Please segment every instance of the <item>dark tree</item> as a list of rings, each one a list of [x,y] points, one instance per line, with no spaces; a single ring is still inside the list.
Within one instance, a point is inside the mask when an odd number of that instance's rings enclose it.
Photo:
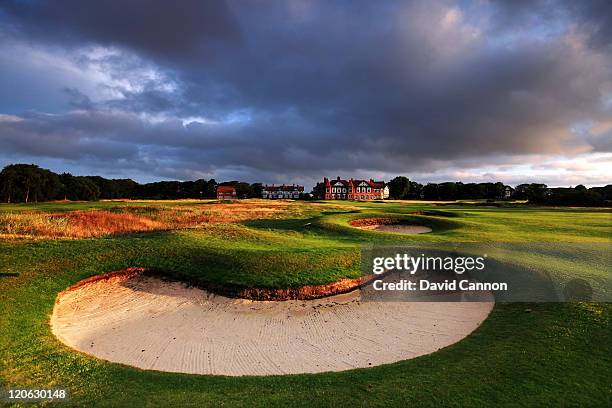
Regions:
[[[13,202],[30,202],[47,201],[56,199],[61,189],[61,183],[57,174],[32,164],[14,164],[5,167],[0,174],[0,180],[2,180],[2,186],[0,190],[2,193],[2,201]]]
[[[73,176],[69,173],[63,173],[60,177],[62,184],[61,196],[62,195],[64,199],[75,201],[79,200],[88,201],[96,201],[100,196],[100,190],[97,184],[92,181],[89,177],[77,176]]]
[[[18,174],[17,169],[13,166],[6,166],[0,174],[0,196],[4,202],[10,203],[15,200],[15,195],[17,187],[18,181]]]
[[[391,180],[388,184],[389,190],[389,194],[390,198],[397,199],[408,199],[410,192],[411,184],[410,180],[406,177],[402,176],[398,176]]]
[[[602,198],[605,202],[611,202],[612,200],[612,184],[610,184],[603,187],[593,187],[588,191],[592,191],[598,193]]]
[[[429,183],[423,187],[423,193],[424,199],[429,200],[440,200],[438,188],[438,184],[433,183]]]
[[[419,183],[411,181],[410,182],[410,186],[409,190],[408,199],[413,199],[415,200],[423,198],[423,185]]]
[[[251,183],[252,197],[255,198],[262,198],[263,187],[262,183],[253,183],[252,185]]]
[[[531,183],[533,184],[522,184],[517,186],[515,190],[514,197],[520,200],[527,200],[531,203],[537,204],[541,204],[545,203],[549,190],[547,186],[544,184]]]
[[[139,185],[134,181],[130,179],[108,179],[98,176],[86,176],[89,180],[96,184],[100,192],[98,196],[101,198],[107,199],[134,198],[136,190]]]
[[[448,182],[438,184],[438,189],[437,189],[439,200],[455,200],[459,198],[459,193],[462,183]]]
[[[324,199],[325,197],[325,184],[321,182],[318,182],[313,188],[311,193],[315,199]]]
[[[581,185],[577,185],[574,189],[578,191],[585,192],[587,191],[587,189],[584,185],[580,184]]]
[[[217,182],[213,179],[211,179],[207,181],[205,190],[204,194],[204,198],[216,198],[216,192]]]
[[[582,185],[579,185],[574,188],[556,188],[550,189],[550,192],[546,198],[545,204],[563,206],[602,206],[606,204],[606,201],[603,195],[597,190],[595,188],[589,189]]]

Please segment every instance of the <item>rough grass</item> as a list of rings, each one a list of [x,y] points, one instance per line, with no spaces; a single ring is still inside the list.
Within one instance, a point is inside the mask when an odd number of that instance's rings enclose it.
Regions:
[[[475,333],[459,343],[428,356],[369,369],[311,375],[236,378],[201,376],[144,371],[103,361],[73,351],[56,341],[47,324],[57,293],[84,278],[132,266],[154,267],[170,271],[178,277],[247,286],[282,287],[324,283],[358,274],[361,244],[438,244],[458,242],[513,243],[513,258],[522,265],[554,268],[568,276],[610,280],[610,259],[603,257],[594,265],[589,257],[576,254],[571,246],[556,245],[567,243],[587,249],[611,244],[612,218],[608,209],[552,209],[532,207],[488,208],[470,205],[446,206],[440,213],[425,203],[280,203],[249,201],[235,203],[184,202],[174,203],[138,202],[58,203],[0,206],[0,213],[27,215],[26,211],[57,214],[42,220],[23,222],[19,228],[27,228],[38,222],[71,222],[71,212],[98,212],[141,218],[164,225],[164,230],[127,235],[117,234],[91,239],[51,239],[53,233],[39,239],[0,239],[0,381],[10,386],[31,387],[67,386],[71,392],[70,406],[518,406],[547,406],[606,407],[611,405],[612,305],[588,303],[560,304],[497,304],[492,314]],[[398,218],[433,227],[433,233],[414,236],[360,230],[349,225],[350,220],[370,217]],[[535,255],[529,246],[550,243],[550,252]],[[165,230],[170,225],[178,226],[179,231]]]
[[[150,219],[129,214],[118,214],[105,211],[74,211],[69,213],[59,214],[31,213],[0,213],[0,238],[85,238],[140,231],[148,231],[162,228],[162,224]]]
[[[97,209],[79,210],[52,213],[30,210],[26,211],[0,212],[0,238],[31,238],[36,239],[87,238],[147,231],[173,230],[188,228],[196,228],[209,223],[227,223],[243,221],[251,219],[265,219],[296,214],[299,210],[299,206],[292,206],[287,202],[245,202],[232,204],[212,203],[204,205],[192,205],[170,206],[166,205],[120,206],[109,207],[108,210]]]

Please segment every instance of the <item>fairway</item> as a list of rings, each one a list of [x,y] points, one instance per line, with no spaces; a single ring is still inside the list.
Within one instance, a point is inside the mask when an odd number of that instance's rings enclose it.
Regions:
[[[198,291],[198,287],[222,287],[238,291],[255,288],[273,291],[359,278],[362,245],[437,245],[460,242],[484,244],[511,243],[514,252],[502,260],[530,270],[546,269],[563,282],[580,276],[594,283],[595,294],[610,288],[610,259],[567,254],[559,242],[587,250],[611,245],[612,213],[607,209],[549,208],[507,204],[497,207],[476,204],[397,201],[364,203],[244,200],[222,203],[211,201],[52,203],[21,205],[0,205],[0,303],[0,378],[7,385],[39,387],[68,387],[73,406],[96,405],[270,406],[357,405],[402,405],[417,403],[421,406],[460,405],[535,405],[608,406],[610,399],[612,308],[609,303],[496,303],[489,317],[452,341],[445,341],[409,360],[407,354],[368,366],[367,359],[355,369],[314,374],[231,377],[161,372],[152,364],[142,364],[147,370],[109,362],[75,350],[56,338],[50,324],[58,294],[83,279],[128,268],[143,268],[157,271],[172,282],[180,281],[192,285],[175,290]],[[427,233],[405,234],[356,228],[353,221],[372,218],[397,220],[431,229]],[[529,246],[553,243],[549,252],[531,252]],[[379,316],[403,306],[382,303]],[[294,372],[338,371],[332,367]],[[235,375],[253,372],[229,370],[225,373]],[[395,342],[411,338],[405,332]],[[276,332],[269,339],[284,337]],[[191,372],[208,372],[204,367]],[[140,330],[135,336],[147,337]]]

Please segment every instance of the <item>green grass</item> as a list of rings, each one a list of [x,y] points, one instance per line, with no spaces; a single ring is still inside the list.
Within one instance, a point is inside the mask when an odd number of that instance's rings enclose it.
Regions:
[[[235,224],[212,224],[197,229],[172,232],[156,232],[82,240],[0,241],[0,380],[7,385],[25,387],[68,386],[71,392],[71,403],[76,406],[494,406],[612,406],[612,323],[612,304],[603,303],[498,304],[483,325],[465,340],[431,355],[379,367],[342,372],[310,375],[235,378],[175,374],[141,370],[107,362],[75,352],[59,343],[50,332],[48,319],[58,292],[86,277],[131,266],[158,267],[179,278],[243,286],[284,287],[326,283],[344,277],[359,276],[360,245],[371,243],[433,246],[457,242],[492,244],[500,242],[514,243],[512,260],[518,265],[551,268],[567,278],[580,276],[599,281],[606,288],[611,280],[610,257],[595,258],[574,253],[572,249],[610,246],[612,234],[612,213],[601,209],[560,209],[514,206],[497,208],[463,205],[438,207],[415,203],[350,203],[344,208],[330,202],[296,203],[298,218],[251,220]],[[404,219],[434,228],[430,234],[404,236],[354,229],[347,224],[351,219],[384,216]],[[0,212],[31,210],[54,212],[117,208],[118,202],[91,203],[49,203],[34,205],[0,205]],[[530,245],[553,243],[546,253],[530,251]],[[148,203],[123,203],[119,206],[140,206]]]

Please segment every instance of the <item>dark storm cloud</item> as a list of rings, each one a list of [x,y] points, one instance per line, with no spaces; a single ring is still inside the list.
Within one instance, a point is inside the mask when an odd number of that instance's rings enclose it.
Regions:
[[[52,53],[59,46],[69,54],[84,47],[101,46],[120,50],[103,56],[74,57],[82,67],[101,66],[107,77],[97,87],[113,97],[95,97],[71,83],[60,86],[72,110],[52,115],[25,113],[0,119],[0,144],[5,154],[100,161],[110,166],[139,169],[164,177],[192,177],[198,174],[243,174],[244,178],[313,177],[336,170],[347,174],[358,170],[389,173],[432,171],[444,166],[460,166],[477,159],[487,166],[500,158],[533,154],[570,154],[610,150],[606,135],[577,136],[569,129],[580,121],[609,122],[612,81],[609,2],[473,2],[335,2],[301,1],[277,2],[190,2],[143,1],[83,3],[75,0],[39,1],[9,1],[1,4],[7,25],[2,42],[30,40]]]
[[[84,160],[93,157],[105,160],[129,158],[136,158],[137,148],[133,140],[125,144],[120,138],[109,138],[118,127],[125,131],[130,131],[130,122],[114,117],[111,128],[107,127],[107,123],[97,121],[93,118],[86,123],[74,117],[74,114],[62,115],[27,114],[20,120],[10,120],[0,117],[0,127],[2,147],[2,153],[6,153],[47,157],[64,158],[72,160],[82,159]]]
[[[65,44],[77,44],[91,42],[96,44],[128,47],[158,57],[176,57],[204,53],[211,50],[217,42],[240,42],[240,33],[225,3],[221,1],[182,0],[177,4],[162,0],[141,0],[94,2],[86,2],[78,0],[37,0],[31,1],[7,0],[0,6],[13,22],[28,35],[40,41],[56,41]]]

